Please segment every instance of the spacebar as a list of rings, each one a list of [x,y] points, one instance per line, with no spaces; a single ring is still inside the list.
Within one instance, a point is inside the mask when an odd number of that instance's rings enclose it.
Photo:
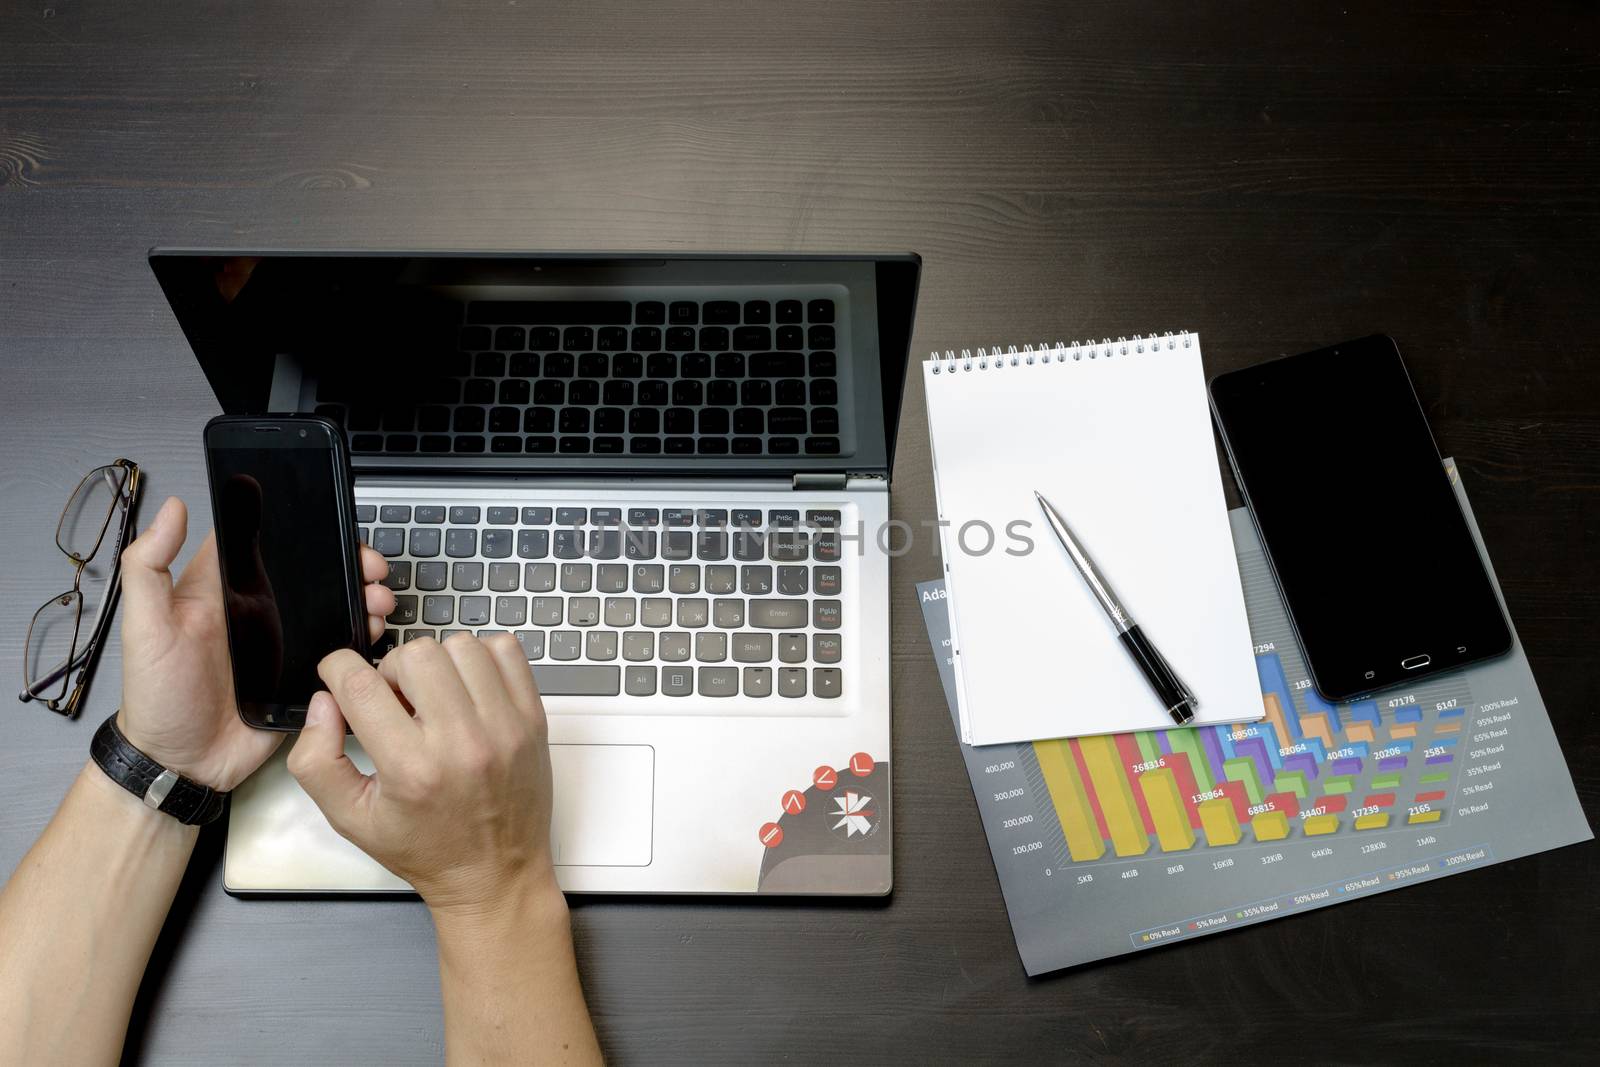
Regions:
[[[616,666],[583,665],[530,664],[539,690],[543,695],[592,695],[613,696],[620,694],[620,668]]]

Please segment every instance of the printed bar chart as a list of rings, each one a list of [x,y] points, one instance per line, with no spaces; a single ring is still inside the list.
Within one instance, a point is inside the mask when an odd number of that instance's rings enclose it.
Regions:
[[[1068,857],[1077,862],[1253,845],[1295,837],[1314,837],[1444,821],[1453,789],[1454,749],[1461,719],[1459,699],[1444,701],[1359,701],[1343,706],[1326,703],[1310,686],[1292,684],[1276,649],[1257,654],[1264,717],[1261,722],[1036,742],[1033,747],[1061,827]],[[1426,810],[1390,814],[1402,793]]]

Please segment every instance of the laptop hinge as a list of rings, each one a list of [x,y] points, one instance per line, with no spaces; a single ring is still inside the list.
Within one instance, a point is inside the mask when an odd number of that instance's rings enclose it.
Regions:
[[[797,491],[806,490],[842,490],[846,488],[848,477],[844,472],[798,472],[793,475],[792,488]]]

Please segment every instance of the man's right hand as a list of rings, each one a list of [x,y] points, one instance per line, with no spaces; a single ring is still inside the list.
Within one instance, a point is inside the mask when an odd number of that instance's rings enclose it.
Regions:
[[[434,912],[471,914],[492,909],[509,897],[559,899],[549,845],[552,791],[545,713],[521,646],[509,633],[482,640],[465,634],[440,643],[430,638],[406,643],[389,652],[375,671],[357,652],[339,651],[322,660],[318,672],[330,691],[316,694],[309,706],[305,726],[288,760],[288,767],[338,832],[415,888]],[[374,762],[375,774],[365,776],[344,753],[345,720]]]

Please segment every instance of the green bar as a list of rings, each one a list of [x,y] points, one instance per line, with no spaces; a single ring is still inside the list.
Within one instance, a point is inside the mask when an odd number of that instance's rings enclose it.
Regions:
[[[1202,792],[1208,792],[1215,788],[1210,777],[1209,765],[1195,729],[1176,729],[1167,732],[1169,743],[1173,751],[1187,755],[1190,767],[1196,781],[1197,788]]]
[[[1245,787],[1250,804],[1262,804],[1263,796],[1254,760],[1248,757],[1237,757],[1224,761],[1224,771],[1227,779],[1241,782]]]
[[[1274,789],[1279,792],[1286,791],[1292,792],[1298,799],[1306,799],[1309,795],[1304,771],[1280,771],[1274,778]]]
[[[1147,731],[1142,731],[1135,734],[1136,741],[1144,760],[1150,762],[1154,762],[1160,759],[1163,754],[1153,732]]]
[[[1399,773],[1390,773],[1373,777],[1370,782],[1370,789],[1394,789],[1399,787],[1403,776]]]
[[[1451,771],[1445,770],[1443,771],[1437,771],[1422,775],[1419,780],[1419,784],[1431,784],[1448,780]]]
[[[1322,791],[1327,794],[1347,794],[1352,792],[1353,780],[1351,776],[1335,776],[1322,781]]]

